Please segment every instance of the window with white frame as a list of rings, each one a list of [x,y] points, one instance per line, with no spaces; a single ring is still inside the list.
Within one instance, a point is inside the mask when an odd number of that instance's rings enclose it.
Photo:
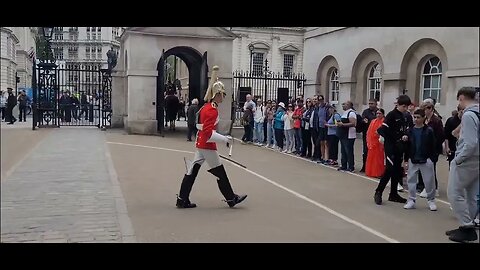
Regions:
[[[98,57],[96,58],[101,59],[102,59],[102,47],[98,47],[97,49]]]
[[[334,68],[331,73],[330,75],[329,82],[330,98],[330,102],[333,104],[338,104],[339,96],[339,80],[338,69],[336,68]]]
[[[292,54],[284,54],[283,69],[283,76],[290,77],[292,74],[293,76],[294,59],[294,55]]]
[[[369,99],[375,99],[378,101],[380,100],[381,90],[381,82],[382,78],[381,73],[382,72],[380,64],[376,63],[369,71],[368,82],[369,95],[368,96]]]
[[[54,56],[56,60],[63,60],[64,57],[63,52],[63,47],[59,46],[61,47],[54,48]]]
[[[101,40],[101,27],[97,27],[97,36],[98,40]]]
[[[264,53],[258,52],[257,52],[253,54],[252,63],[252,71],[253,75],[260,76],[263,74],[264,62]]]
[[[86,59],[90,59],[90,48],[88,45],[86,48],[85,46]]]
[[[91,33],[91,38],[92,40],[96,40],[96,33],[94,32]]]
[[[422,85],[423,99],[429,97],[434,99],[438,102],[440,102],[441,83],[442,71],[442,65],[440,59],[437,57],[431,57],[426,63],[423,70],[422,75]]]

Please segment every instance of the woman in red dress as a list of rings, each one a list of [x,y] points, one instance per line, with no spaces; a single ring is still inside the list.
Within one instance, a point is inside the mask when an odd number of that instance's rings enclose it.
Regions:
[[[372,121],[367,131],[367,143],[368,151],[365,174],[370,177],[380,178],[384,174],[385,168],[384,162],[385,160],[383,143],[380,142],[380,136],[377,132],[377,129],[383,124],[384,120],[384,109],[379,109],[376,113],[377,118]]]

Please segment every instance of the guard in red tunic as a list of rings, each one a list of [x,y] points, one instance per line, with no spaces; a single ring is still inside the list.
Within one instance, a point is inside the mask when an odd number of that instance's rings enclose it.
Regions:
[[[232,143],[232,137],[222,135],[216,132],[216,128],[219,121],[217,105],[222,102],[226,94],[224,84],[218,80],[217,74],[219,69],[218,66],[214,66],[212,73],[211,80],[204,99],[207,103],[201,108],[197,114],[197,127],[198,131],[196,141],[196,151],[195,156],[188,171],[184,176],[176,204],[177,208],[195,208],[196,204],[190,202],[189,197],[191,190],[200,168],[205,160],[211,169],[207,171],[217,177],[218,186],[228,205],[232,207],[241,202],[248,196],[246,195],[238,195],[234,193],[224,167],[221,162],[217,150],[216,143]]]

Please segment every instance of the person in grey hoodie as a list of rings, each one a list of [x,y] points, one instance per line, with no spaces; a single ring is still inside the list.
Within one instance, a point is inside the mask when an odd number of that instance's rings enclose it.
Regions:
[[[464,109],[463,115],[461,121],[460,135],[457,144],[457,148],[454,159],[452,160],[449,175],[448,189],[447,194],[455,216],[461,225],[458,229],[447,231],[446,233],[451,241],[460,242],[477,241],[477,235],[474,226],[474,219],[478,212],[477,196],[479,191],[479,143],[478,138],[480,117],[479,112],[479,106],[475,99],[475,91],[474,87],[462,87],[457,94],[457,98],[460,108]]]

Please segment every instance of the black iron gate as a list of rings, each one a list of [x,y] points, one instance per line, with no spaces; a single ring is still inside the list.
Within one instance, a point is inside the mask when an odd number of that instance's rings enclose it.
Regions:
[[[269,72],[268,67],[260,73],[240,71],[233,72],[233,83],[234,105],[236,108],[236,120],[240,119],[244,104],[246,100],[246,95],[251,94],[254,99],[260,98],[264,101],[273,100],[278,103],[283,101],[286,105],[291,101],[296,99],[300,95],[304,95],[306,79],[304,74],[286,74]]]
[[[75,64],[57,65],[53,63],[45,62],[41,62],[33,66],[34,71],[33,82],[33,124],[32,128],[41,127],[80,126],[90,126],[107,128],[111,126],[111,116],[112,112],[111,101],[112,81],[111,72],[106,69],[101,69],[100,64]]]

